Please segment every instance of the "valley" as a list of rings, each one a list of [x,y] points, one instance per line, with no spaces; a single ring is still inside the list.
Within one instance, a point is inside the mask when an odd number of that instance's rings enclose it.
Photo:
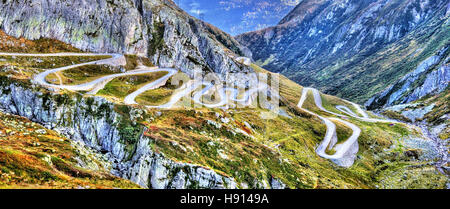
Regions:
[[[449,56],[445,51],[448,47],[450,42],[449,29],[449,2],[445,0],[441,1],[402,0],[388,1],[384,0],[354,1],[339,0],[335,1],[326,0],[322,1],[308,0],[301,3],[277,25],[260,30],[246,33],[236,36],[237,40],[252,51],[252,58],[261,66],[272,72],[278,72],[303,85],[314,87],[324,92],[361,104],[366,102],[379,93],[390,88],[405,75],[413,71],[424,61],[441,53],[441,63]],[[376,109],[386,105],[381,100],[367,105],[370,109]],[[429,72],[437,70],[440,66],[430,66]],[[423,80],[417,78],[416,85],[422,85]],[[396,86],[393,90],[402,87]]]
[[[448,34],[447,1],[438,1],[434,6],[427,3],[416,5],[414,0],[385,2],[380,0],[362,2],[304,0],[275,27],[234,37],[209,24],[189,15],[169,0],[132,0],[40,1],[7,0],[0,2],[0,153],[0,188],[64,188],[87,189],[103,188],[186,189],[448,189],[450,185],[448,175]],[[368,23],[383,24],[382,18],[370,19],[380,13],[400,26],[391,33],[363,29]],[[387,11],[412,10],[419,13],[409,26]],[[333,42],[350,32],[361,31],[344,43],[325,44],[325,32],[334,36]],[[373,37],[380,38],[383,34],[391,39],[387,42],[376,39],[374,46],[364,45]],[[343,22],[335,29],[324,27],[330,22]],[[307,28],[309,32],[309,38],[302,34]],[[334,49],[320,47],[330,44]],[[409,21],[409,15],[399,16]],[[292,34],[301,35],[294,40]]]

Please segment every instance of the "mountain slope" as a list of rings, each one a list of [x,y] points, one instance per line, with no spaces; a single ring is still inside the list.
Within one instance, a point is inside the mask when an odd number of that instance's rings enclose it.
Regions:
[[[162,67],[176,67],[191,75],[194,70],[199,70],[222,73],[233,71],[249,71],[245,67],[234,62],[230,55],[246,55],[247,50],[230,36],[214,27],[192,17],[180,9],[170,0],[129,0],[123,1],[113,0],[59,1],[39,0],[35,1],[15,0],[0,1],[0,29],[4,30],[7,34],[32,40],[43,38],[49,38],[59,40],[85,51],[133,54],[149,57],[153,63]]]
[[[346,118],[363,130],[358,140],[359,151],[353,166],[347,169],[339,167],[332,162],[318,156],[315,149],[326,134],[326,128],[317,117],[296,108],[296,104],[302,94],[302,87],[283,77],[281,87],[282,107],[288,114],[264,121],[260,116],[266,111],[260,108],[228,109],[230,110],[208,108],[167,110],[123,105],[110,102],[103,98],[86,95],[81,96],[82,92],[59,91],[53,92],[39,86],[32,85],[28,78],[16,77],[14,72],[5,68],[7,76],[0,76],[0,108],[8,112],[26,117],[60,133],[91,148],[110,162],[112,174],[131,180],[143,187],[154,188],[359,188],[391,187],[400,188],[399,184],[408,188],[445,188],[446,176],[435,173],[433,168],[423,156],[430,156],[434,151],[430,148],[419,148],[414,145],[406,145],[410,140],[419,140],[423,144],[429,144],[428,141],[420,139],[420,135],[403,124],[392,126],[387,123],[372,123]],[[344,124],[336,123],[338,144],[344,142],[352,133]],[[338,105],[349,105],[345,101],[326,95],[322,95],[325,107],[329,108]],[[408,182],[398,182],[389,179],[404,175],[403,169],[408,169],[408,173],[418,181]],[[313,98],[309,95],[303,107],[322,115],[327,114],[315,107]],[[37,69],[17,66],[23,73]],[[32,56],[28,62],[37,62]],[[258,72],[265,70],[255,67]]]
[[[302,85],[317,87],[325,92],[362,103],[377,93],[383,90],[406,74],[414,69],[417,65],[449,44],[449,13],[450,4],[447,0],[435,1],[403,0],[387,1],[383,0],[361,1],[325,1],[310,0],[301,2],[297,7],[276,26],[259,31],[242,34],[236,38],[253,52],[253,59],[270,71],[282,73]]]
[[[390,106],[400,104],[404,104],[418,100],[426,96],[436,95],[442,92],[447,88],[450,81],[450,68],[449,64],[450,58],[450,43],[435,54],[429,57],[422,62],[411,72],[410,72],[396,82],[389,86],[390,87],[376,95],[366,102],[366,106],[371,109]]]

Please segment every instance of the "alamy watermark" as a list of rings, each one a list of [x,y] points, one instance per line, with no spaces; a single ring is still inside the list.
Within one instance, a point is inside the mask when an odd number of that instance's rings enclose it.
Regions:
[[[176,91],[175,94],[183,94],[180,100],[181,104],[195,108],[221,108],[228,109],[251,108],[258,108],[263,109],[266,114],[261,116],[265,118],[272,118],[277,116],[280,112],[280,98],[279,94],[280,80],[279,74],[271,73],[230,73],[224,74],[210,73],[206,73],[195,71],[192,79],[184,73],[178,73],[173,76],[171,80],[171,85],[178,86],[182,86],[181,91]]]

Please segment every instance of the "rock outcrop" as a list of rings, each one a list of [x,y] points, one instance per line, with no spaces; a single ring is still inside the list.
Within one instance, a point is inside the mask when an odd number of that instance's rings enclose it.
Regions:
[[[106,160],[112,163],[110,172],[115,175],[132,181],[145,188],[155,188],[159,189],[170,188],[175,188],[179,189],[188,188],[236,188],[236,182],[232,178],[219,175],[215,171],[196,165],[178,162],[168,159],[161,153],[155,153],[149,145],[150,138],[142,134],[144,127],[139,127],[131,139],[129,133],[123,134],[125,117],[134,117],[135,112],[140,110],[130,110],[125,116],[116,112],[113,104],[103,98],[97,97],[91,97],[87,98],[57,94],[53,94],[29,84],[11,82],[4,78],[0,82],[0,110],[28,118],[33,121],[41,124],[50,129],[56,130],[64,135],[85,145],[98,152],[105,153]]]
[[[222,176],[211,170],[203,167],[184,163],[175,162],[164,157],[164,154],[157,154],[149,149],[149,138],[144,136],[139,139],[135,153],[131,160],[126,162],[115,165],[113,173],[117,175],[130,180],[144,187],[159,189],[175,189],[198,188],[218,189],[225,188],[237,188],[236,182],[231,178]]]
[[[249,68],[234,61],[232,57],[237,55],[244,56],[249,56],[249,50],[243,47],[229,35],[210,25],[194,18],[181,10],[171,0],[75,0],[66,1],[40,0],[31,1],[21,0],[6,0],[0,2],[0,29],[4,30],[7,34],[32,40],[43,38],[49,38],[59,40],[86,51],[99,52],[111,52],[127,54],[135,54],[151,58],[154,64],[164,67],[175,67],[191,75],[194,70],[200,70],[219,73],[252,71]]]
[[[369,109],[373,109],[383,107],[388,107],[393,105],[404,104],[412,102],[429,95],[435,95],[441,93],[447,88],[450,81],[450,71],[449,60],[450,46],[447,46],[432,56],[420,63],[416,69],[406,75],[401,79],[382,92],[376,95],[369,100],[365,104]]]

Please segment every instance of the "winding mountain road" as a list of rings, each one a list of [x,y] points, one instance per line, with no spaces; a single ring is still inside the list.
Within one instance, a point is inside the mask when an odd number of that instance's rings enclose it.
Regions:
[[[396,121],[370,118],[368,114],[357,104],[349,102],[358,112],[361,116],[355,113],[348,107],[341,105],[335,107],[344,114],[335,113],[324,108],[322,104],[322,99],[319,91],[312,88],[304,88],[299,102],[298,107],[308,113],[317,117],[323,121],[327,128],[325,136],[323,140],[316,149],[316,153],[323,158],[329,159],[338,165],[344,167],[348,167],[352,166],[359,148],[358,143],[358,139],[361,133],[361,129],[356,125],[342,119],[348,116],[362,121],[369,122],[398,123]],[[54,88],[65,89],[75,91],[89,91],[88,94],[95,94],[100,90],[104,88],[107,83],[118,77],[131,76],[159,72],[168,72],[166,75],[145,85],[124,98],[124,103],[128,105],[133,105],[137,104],[136,97],[145,92],[165,85],[170,78],[175,75],[178,71],[172,68],[164,68],[140,66],[136,69],[122,73],[108,75],[89,82],[77,85],[63,85],[60,78],[60,85],[51,84],[47,82],[45,78],[50,74],[87,65],[99,65],[103,64],[107,65],[122,66],[126,64],[125,56],[118,54],[69,53],[41,54],[0,53],[0,56],[23,56],[46,57],[50,56],[54,57],[61,56],[112,56],[110,58],[47,70],[35,76],[32,81],[43,86]],[[169,102],[158,106],[146,106],[149,108],[155,108],[166,109],[171,108],[182,99],[195,91],[202,86],[204,86],[202,90],[195,92],[191,99],[196,103],[209,108],[217,108],[226,106],[231,101],[247,106],[251,104],[256,93],[261,92],[267,97],[267,89],[274,93],[265,83],[260,83],[256,86],[247,90],[244,94],[242,98],[238,98],[240,91],[234,88],[218,87],[218,91],[220,98],[219,102],[212,104],[204,103],[201,97],[213,90],[214,84],[202,81],[198,82],[190,80],[177,90],[171,97]],[[302,107],[310,90],[313,94],[315,105],[323,112],[337,116],[333,118],[327,118]],[[352,129],[352,135],[342,143],[338,143],[335,121],[338,122]],[[334,154],[328,154],[334,149]],[[278,93],[274,94],[279,97]]]
[[[152,72],[160,72],[165,71],[169,73],[166,75],[148,84],[147,84],[136,91],[132,93],[125,97],[124,102],[125,104],[129,105],[133,104],[137,104],[135,100],[137,96],[147,91],[155,89],[165,85],[168,79],[177,73],[178,71],[174,69],[170,68],[163,68],[161,69],[141,70],[147,73]]]
[[[164,68],[140,66],[139,68],[127,72],[108,75],[83,84],[75,85],[63,85],[60,76],[56,73],[63,71],[89,65],[106,65],[121,66],[126,65],[126,60],[124,56],[120,54],[102,53],[104,54],[90,53],[60,53],[44,54],[22,53],[0,53],[0,56],[16,56],[39,57],[53,57],[76,56],[110,56],[110,58],[52,69],[48,70],[36,75],[32,80],[37,84],[51,88],[60,89],[65,89],[73,91],[88,91],[87,94],[94,95],[100,90],[104,88],[107,83],[118,77],[132,76],[158,72],[169,72],[164,76],[147,84],[136,91],[128,95],[124,99],[124,103],[128,105],[133,105],[137,104],[136,99],[139,95],[147,91],[155,89],[165,85],[170,78],[175,75],[178,71],[172,68]],[[209,108],[217,108],[226,106],[231,101],[247,106],[253,102],[251,99],[253,95],[268,87],[267,84],[259,84],[255,87],[250,89],[245,92],[243,98],[238,99],[239,94],[239,90],[232,88],[220,88],[218,91],[220,95],[220,101],[213,104],[204,103],[201,98],[216,86],[209,82],[197,82],[189,81],[180,88],[182,90],[177,92],[173,95],[168,103],[157,106],[146,106],[149,108],[155,108],[166,109],[171,108],[182,98],[193,92],[201,86],[206,86],[200,91],[196,92],[191,99],[196,103]],[[60,85],[48,83],[45,78],[49,75],[54,73],[58,77]],[[231,96],[227,95],[226,92],[231,92]]]
[[[304,102],[306,101],[309,90],[313,93],[314,101],[319,110],[337,116],[346,118],[347,116],[330,111],[324,108],[322,104],[322,99],[319,91],[312,88],[303,88],[302,94],[299,102],[298,107],[306,112],[319,118],[323,121],[327,128],[324,139],[315,150],[317,154],[322,157],[331,160],[338,165],[344,167],[348,167],[352,166],[359,148],[358,139],[361,133],[361,129],[354,124],[339,118],[327,118],[319,115],[307,109],[303,108]],[[351,103],[363,117],[360,117],[349,108],[341,105],[336,106],[336,108],[347,115],[359,120],[367,122],[399,123],[398,122],[391,120],[376,119],[370,118],[366,112],[358,105],[354,103]],[[352,135],[341,144],[337,144],[338,138],[337,140],[336,124],[332,121],[337,121],[352,129]],[[334,149],[335,150],[335,154],[327,154],[327,150],[330,151]]]
[[[179,71],[171,68],[162,68],[141,66],[137,69],[125,72],[105,76],[89,82],[77,85],[62,85],[60,80],[60,85],[50,84],[45,79],[48,75],[62,71],[80,67],[90,65],[103,65],[121,66],[126,65],[126,60],[124,56],[120,54],[112,54],[106,53],[102,54],[92,53],[63,53],[41,54],[11,53],[0,53],[0,56],[12,56],[47,57],[79,56],[112,56],[110,58],[62,67],[48,70],[34,76],[33,81],[43,86],[54,88],[65,89],[75,91],[89,91],[88,94],[96,94],[99,90],[103,89],[106,84],[115,78],[120,77],[139,75],[158,72],[168,72],[168,74],[142,87],[138,90],[127,96],[124,101],[125,104],[136,104],[134,100],[139,95],[146,91],[157,88],[165,84],[168,79]]]

